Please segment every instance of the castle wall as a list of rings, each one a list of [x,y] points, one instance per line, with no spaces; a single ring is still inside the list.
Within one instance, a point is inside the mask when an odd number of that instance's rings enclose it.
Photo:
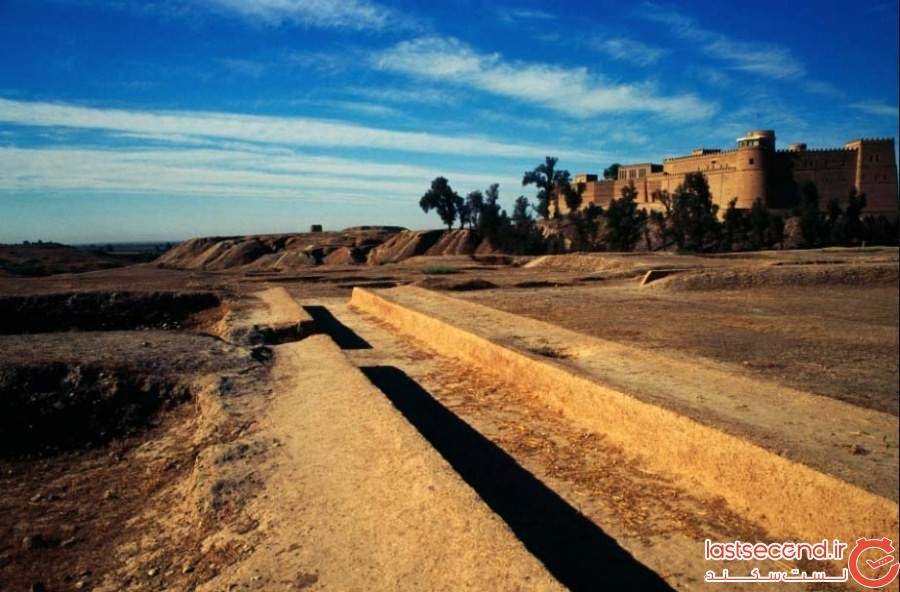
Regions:
[[[775,151],[768,145],[755,145],[751,142],[743,142],[740,148],[728,151],[699,150],[690,156],[665,159],[661,172],[658,165],[629,165],[621,167],[619,179],[591,181],[585,184],[583,206],[593,203],[606,208],[611,200],[619,198],[623,187],[633,182],[638,194],[636,203],[655,210],[659,205],[652,202],[653,191],[663,190],[673,193],[689,173],[701,172],[706,176],[713,200],[723,214],[731,199],[737,198],[737,208],[749,209],[758,197],[771,208],[790,208],[797,204],[797,187],[807,181],[815,183],[821,197],[820,208],[825,209],[830,198],[836,197],[845,202],[852,188],[866,194],[868,202],[863,214],[898,217],[898,183],[893,139],[855,140],[840,149]]]
[[[664,172],[669,178],[661,187],[672,193],[681,184],[688,173],[702,172],[707,178],[714,203],[723,211],[733,198],[738,198],[737,208],[750,208],[757,198],[767,201],[768,188],[766,181],[766,171],[770,158],[770,151],[762,146],[744,147],[735,150],[664,160]]]
[[[784,194],[793,194],[792,198],[796,201],[796,188],[807,182],[814,183],[820,195],[820,209],[825,210],[830,199],[835,198],[845,201],[856,182],[857,149],[824,149],[822,150],[800,150],[775,153],[773,173],[779,180],[778,192]],[[795,203],[787,202],[779,205],[793,206]],[[786,185],[792,181],[794,185]]]
[[[855,147],[858,151],[855,175],[855,184],[859,191],[866,194],[867,202],[864,213],[868,215],[886,215],[896,217],[898,210],[898,182],[893,139],[878,139],[874,140],[858,140],[847,144],[848,147]]]
[[[606,207],[612,199],[620,197],[622,189],[633,182],[637,191],[637,203],[644,207],[655,209],[659,206],[653,202],[652,195],[656,190],[664,190],[673,193],[689,173],[702,172],[707,178],[713,200],[723,212],[732,198],[739,197],[737,208],[750,208],[757,197],[765,200],[767,193],[765,171],[768,156],[765,148],[755,147],[665,160],[662,171],[651,173],[642,178],[605,180],[587,184],[584,196],[584,205],[591,203]]]

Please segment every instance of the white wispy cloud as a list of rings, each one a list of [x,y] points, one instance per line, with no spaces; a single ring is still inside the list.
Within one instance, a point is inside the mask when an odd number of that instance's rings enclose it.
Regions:
[[[298,158],[288,159],[274,165],[262,161],[265,157],[244,152],[181,150],[157,151],[120,151],[74,148],[47,148],[35,149],[1,148],[0,189],[13,191],[58,190],[123,191],[224,196],[300,198],[306,200],[332,201],[335,196],[361,196],[413,194],[423,186],[423,181],[416,182],[393,177],[390,170],[364,166],[358,162],[357,175],[335,174],[337,165]]]
[[[338,52],[313,51],[309,52],[291,52],[287,57],[288,64],[304,69],[330,75],[341,74],[352,68],[364,58],[361,50],[349,50]]]
[[[805,67],[792,53],[788,48],[773,44],[764,44],[748,42],[740,42],[720,36],[706,44],[707,53],[730,64],[733,69],[752,73],[771,78],[800,78],[806,75]]]
[[[402,13],[372,0],[148,0],[43,0],[51,2],[126,11],[153,16],[164,20],[191,18],[210,12],[235,16],[258,25],[274,26],[290,24],[303,27],[353,31],[412,30],[421,30],[424,25],[411,15]]]
[[[76,147],[25,148],[9,147],[0,148],[0,192],[74,191],[127,192],[170,195],[283,199],[322,203],[367,204],[382,202],[413,203],[435,176],[444,175],[460,188],[483,188],[494,182],[516,187],[521,177],[514,174],[476,174],[452,169],[440,171],[429,167],[377,162],[348,158],[314,156],[281,149],[261,149],[246,146],[233,149],[180,148],[119,150]]]
[[[606,54],[616,60],[622,61],[642,67],[646,67],[657,63],[669,50],[647,44],[637,40],[621,36],[619,37],[603,37],[595,39],[591,42],[591,47]]]
[[[900,117],[900,107],[879,101],[873,101],[862,101],[849,105],[853,108],[872,115],[897,118]]]
[[[821,80],[806,80],[803,86],[807,91],[828,97],[837,99],[841,99],[845,98],[846,94],[844,91],[832,84]]]
[[[199,4],[230,13],[261,23],[272,25],[287,23],[310,27],[358,30],[369,29],[384,29],[396,18],[391,10],[378,4],[364,0],[199,0]]]
[[[224,58],[219,61],[232,73],[239,76],[244,76],[252,78],[259,78],[265,74],[269,69],[268,65],[256,61],[240,58]]]
[[[422,132],[409,132],[369,127],[342,122],[307,118],[259,116],[215,112],[187,111],[166,112],[92,108],[65,104],[8,100],[0,98],[0,122],[57,129],[86,129],[135,135],[216,138],[267,144],[345,148],[365,148],[431,154],[475,155],[510,158],[529,157],[547,153],[545,147],[494,141],[476,137],[452,136]],[[586,156],[578,151],[556,151],[562,157],[582,158]]]
[[[513,26],[530,21],[547,22],[557,20],[557,16],[541,10],[514,8],[498,8],[496,13],[501,22],[509,26]]]
[[[426,79],[445,81],[457,85],[542,106],[575,117],[591,117],[599,114],[621,112],[651,112],[674,119],[689,120],[708,117],[716,111],[716,106],[690,94],[662,96],[649,84],[615,84],[588,72],[586,68],[564,68],[554,65],[505,61],[500,54],[480,54],[457,39],[428,37],[402,42],[374,57],[373,64],[379,69]]]
[[[396,117],[399,113],[396,109],[376,103],[338,100],[336,101],[329,101],[327,105],[348,111],[370,116],[383,117]]]
[[[399,87],[395,86],[375,87],[352,87],[344,88],[343,91],[349,94],[383,102],[398,104],[417,104],[437,106],[454,106],[462,102],[461,93],[455,92],[450,89],[418,85],[414,87]]]
[[[725,35],[702,27],[697,20],[670,8],[653,3],[645,3],[642,9],[636,13],[639,17],[663,24],[679,38],[696,43],[703,53],[712,59],[724,62],[731,69],[752,73],[762,76],[777,79],[798,79],[806,76],[806,70],[803,64],[789,48],[778,44],[737,40]]]

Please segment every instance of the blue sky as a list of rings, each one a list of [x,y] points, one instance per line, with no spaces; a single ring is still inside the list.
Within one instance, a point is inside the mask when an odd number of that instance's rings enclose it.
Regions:
[[[700,146],[728,148],[749,128],[774,128],[781,148],[798,141],[813,147],[837,147],[858,137],[896,137],[898,126],[898,9],[897,0],[836,1],[678,2],[518,2],[345,0],[0,0],[0,243],[42,239],[73,243],[187,238],[192,236],[301,231],[318,222],[331,230],[359,224],[396,224],[412,228],[439,227],[439,220],[418,210],[417,202],[435,176],[444,175],[461,195],[497,182],[506,208],[522,193],[521,174],[553,154],[570,173],[600,172],[612,162],[658,162]]]

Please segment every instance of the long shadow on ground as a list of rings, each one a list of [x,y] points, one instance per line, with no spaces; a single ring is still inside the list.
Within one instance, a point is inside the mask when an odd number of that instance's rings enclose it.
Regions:
[[[342,323],[324,306],[312,305],[302,307],[311,316],[317,328],[318,332],[329,335],[334,342],[343,350],[371,349],[372,347],[368,342]]]
[[[573,591],[588,590],[672,590],[658,575],[636,560],[598,527],[517,463],[506,453],[433,398],[430,394],[396,367],[374,366],[360,368],[364,373],[481,497],[510,527],[533,555],[538,558],[559,581]]]

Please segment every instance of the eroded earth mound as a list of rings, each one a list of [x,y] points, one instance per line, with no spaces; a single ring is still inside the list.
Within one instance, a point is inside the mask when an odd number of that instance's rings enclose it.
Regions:
[[[277,272],[323,265],[328,266],[396,263],[417,256],[452,256],[495,253],[489,244],[476,238],[469,229],[411,231],[396,227],[364,226],[333,232],[233,237],[194,238],[182,243],[159,258],[158,265],[169,268],[219,271],[236,269],[261,272]]]

